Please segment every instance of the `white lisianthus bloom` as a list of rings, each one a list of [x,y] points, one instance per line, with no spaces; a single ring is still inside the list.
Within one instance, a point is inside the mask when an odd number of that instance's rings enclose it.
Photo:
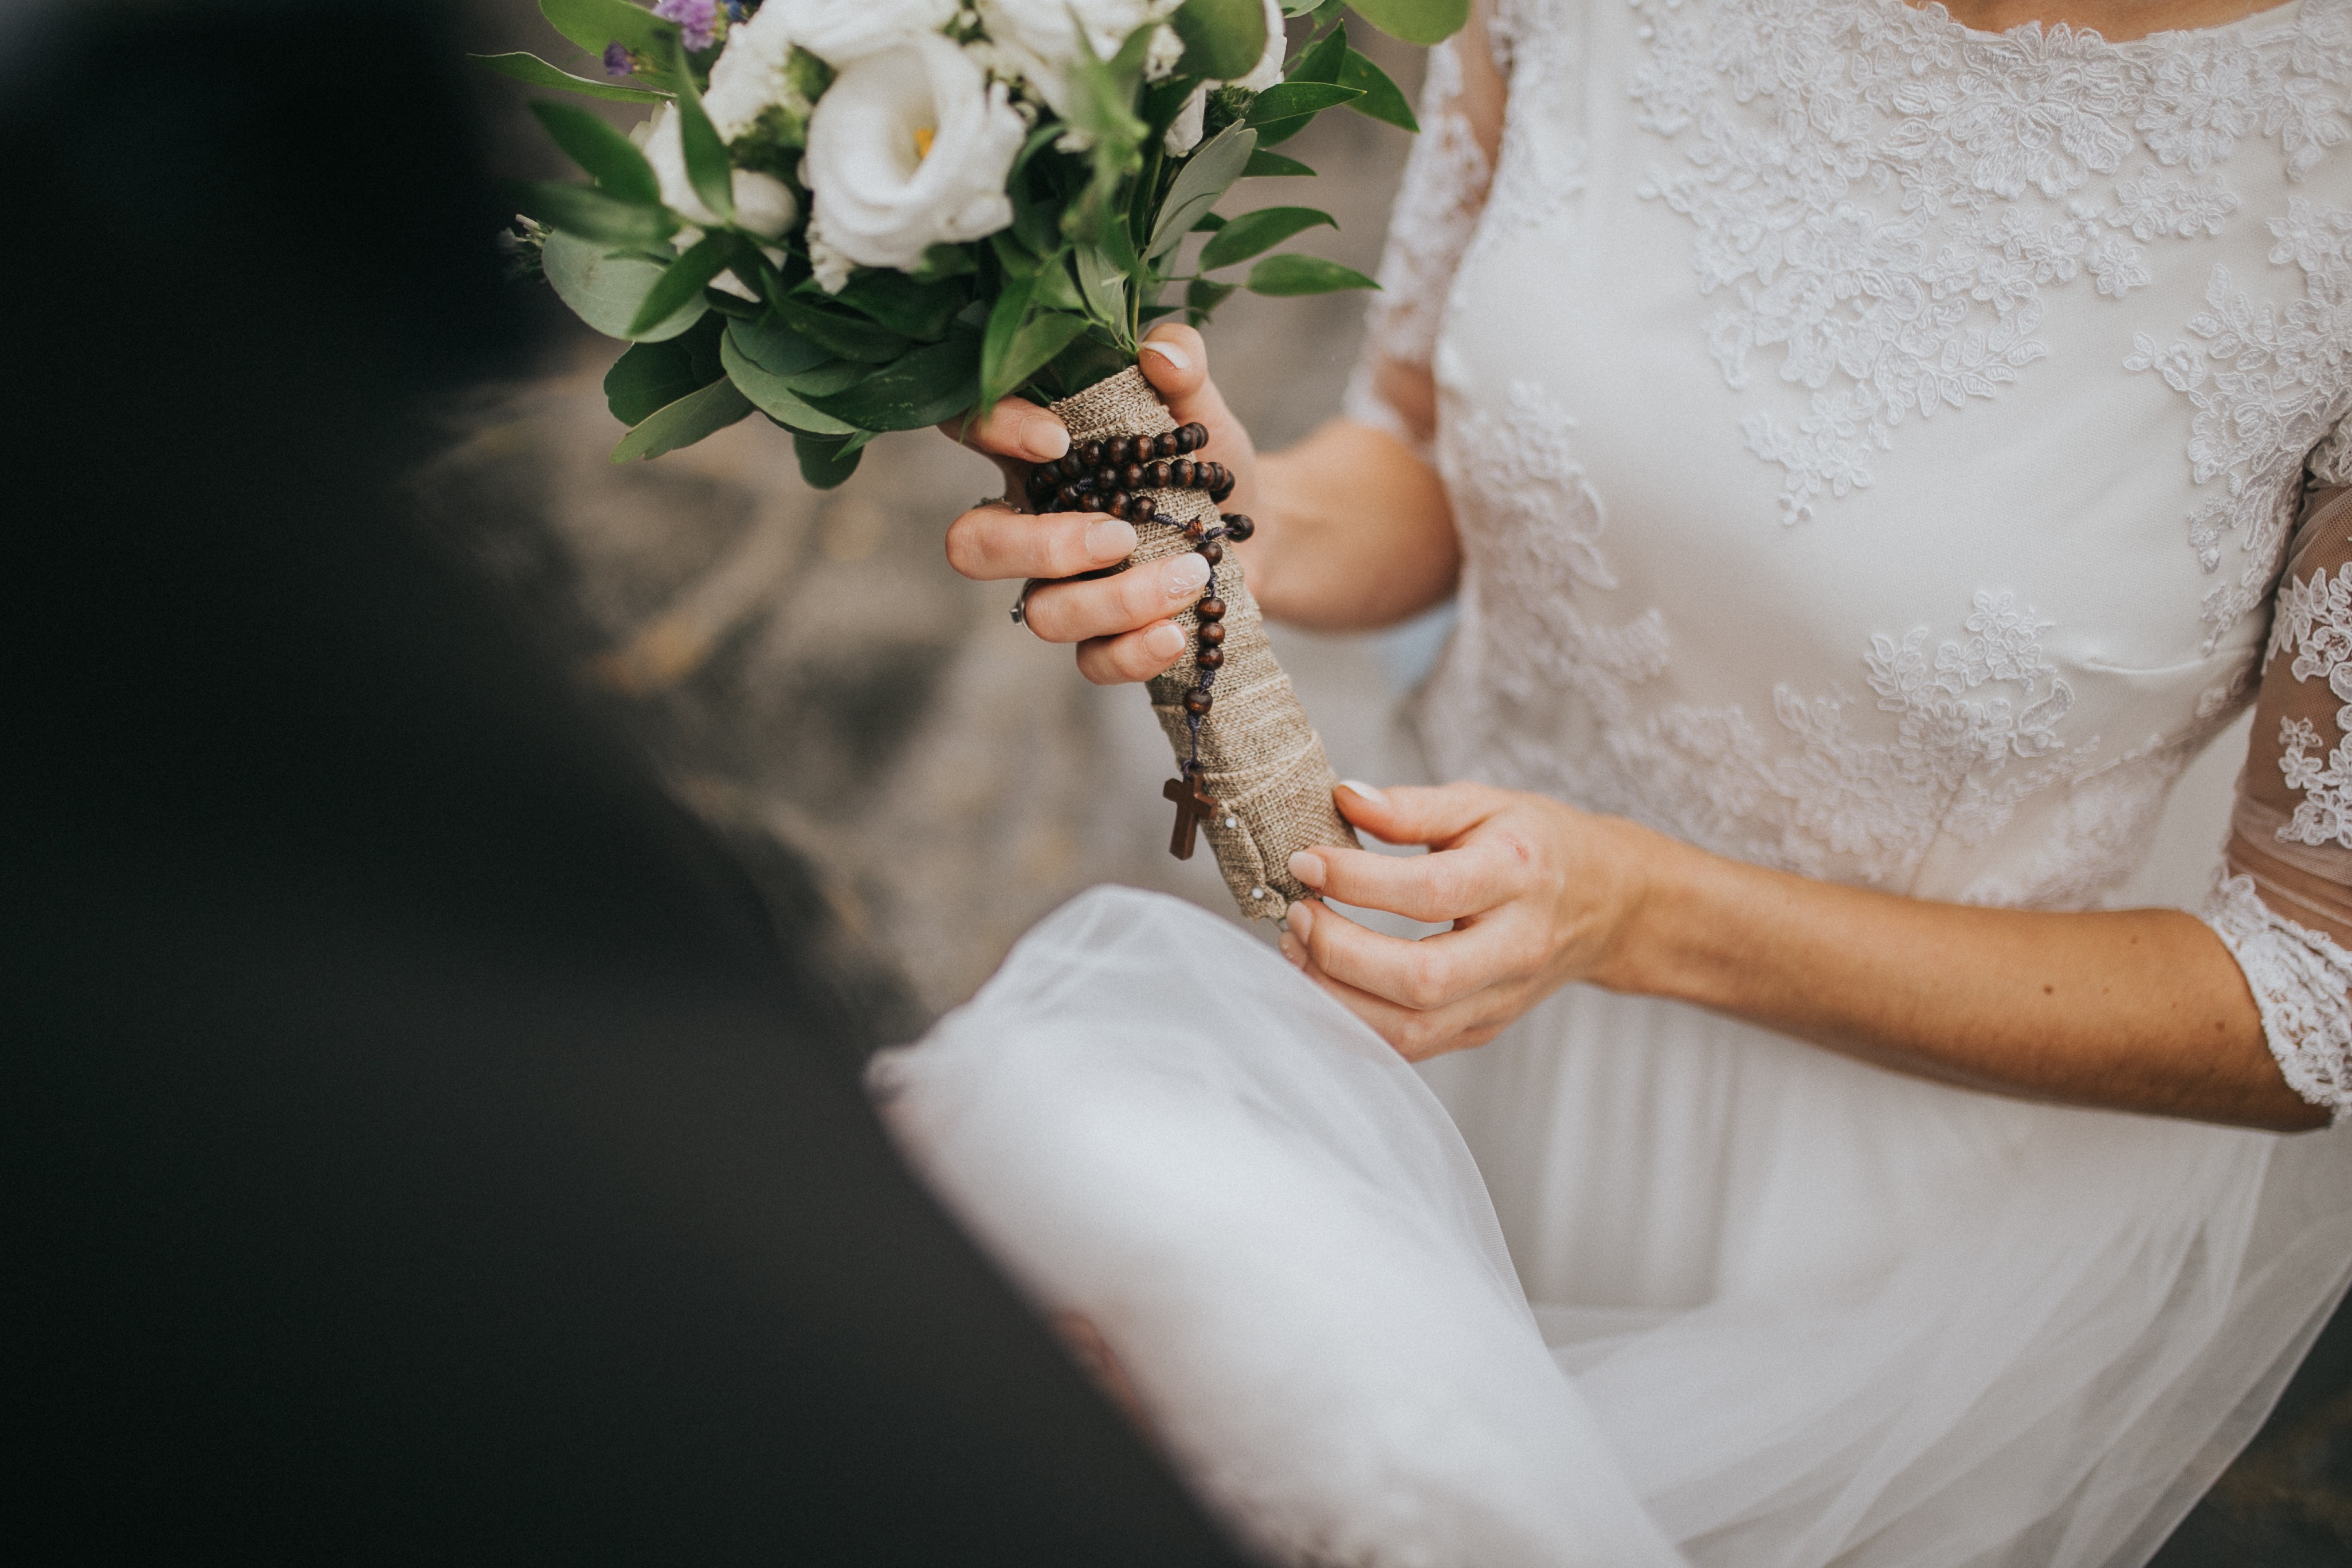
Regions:
[[[768,0],[754,22],[774,16],[794,43],[838,69],[855,60],[908,41],[919,34],[937,32],[955,17],[959,0]]]
[[[931,245],[974,240],[1009,226],[1013,215],[1004,183],[1027,132],[1002,84],[992,84],[958,45],[937,34],[924,34],[894,48],[854,61],[842,71],[814,110],[802,178],[812,192],[811,254],[822,286],[837,290],[852,265],[912,269]]]
[[[690,224],[707,228],[719,222],[693,188],[685,165],[679,120],[674,104],[665,103],[648,123],[641,145],[659,184],[663,203]],[[789,185],[769,174],[740,169],[731,170],[731,195],[736,210],[736,226],[765,239],[781,238],[799,218],[798,202]]]
[[[1249,74],[1228,84],[1258,93],[1281,81],[1286,42],[1283,28],[1285,19],[1277,0],[1264,0],[1267,34],[1265,48]],[[1211,84],[1203,83],[1190,96],[1162,138],[1165,150],[1171,156],[1182,156],[1199,144],[1203,128],[1206,97]]]
[[[730,142],[752,127],[769,108],[782,105],[803,116],[810,107],[790,79],[789,64],[795,37],[790,31],[782,5],[771,4],[729,29],[725,47],[710,69],[709,85],[702,96],[703,108],[722,139]]]
[[[1181,0],[977,0],[977,11],[987,32],[1045,101],[1058,113],[1066,110],[1066,70],[1079,57],[1078,28],[1081,25],[1096,56],[1108,59],[1136,29],[1173,14]]]

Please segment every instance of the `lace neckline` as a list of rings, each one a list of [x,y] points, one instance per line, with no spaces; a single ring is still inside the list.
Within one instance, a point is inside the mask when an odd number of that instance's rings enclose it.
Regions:
[[[2061,22],[2046,25],[2037,18],[1999,32],[1972,27],[1954,18],[1940,0],[1914,5],[1907,0],[1875,0],[1883,10],[1898,11],[1916,18],[1928,28],[1973,42],[1992,43],[2028,37],[2070,39],[2078,44],[2128,53],[2147,46],[2158,47],[2179,47],[2183,43],[2220,37],[2251,26],[2291,22],[2306,0],[2287,0],[2229,22],[2201,27],[2165,29],[2112,43],[2095,28]]]

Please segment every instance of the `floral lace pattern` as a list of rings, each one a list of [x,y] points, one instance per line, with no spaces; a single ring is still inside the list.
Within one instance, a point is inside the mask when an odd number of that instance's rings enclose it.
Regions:
[[[2289,576],[2279,588],[2265,666],[2284,652],[2294,651],[2290,673],[2297,682],[2322,680],[2342,705],[2336,713],[2337,743],[2330,752],[2308,718],[2283,717],[2280,731],[2280,768],[2287,789],[2304,794],[2290,820],[2277,830],[2278,839],[2315,846],[2335,843],[2352,849],[2352,566],[2345,566],[2331,579],[2325,570],[2315,571],[2307,584]]]
[[[1687,142],[1685,167],[1655,169],[1641,193],[1687,216],[1698,231],[1691,257],[1703,293],[1730,296],[1709,327],[1708,347],[1730,386],[1748,387],[1760,357],[1805,392],[1810,406],[1792,424],[1761,410],[1742,422],[1748,450],[1784,469],[1783,521],[1809,518],[1816,502],[1874,484],[1873,452],[1890,450],[1901,424],[1993,397],[2049,351],[2038,335],[2049,289],[2087,277],[2097,294],[2120,300],[2153,279],[2146,246],[2215,236],[2241,199],[2210,174],[2255,138],[2276,144],[2288,177],[2299,179],[2352,132],[2333,89],[2352,75],[2352,9],[2337,0],[2306,0],[2294,19],[2119,45],[2062,25],[1990,36],[1959,27],[1937,5],[1916,10],[1898,0],[1633,0],[1650,55],[1628,84],[1643,130]]]
[[[1378,279],[1381,289],[1368,309],[1368,359],[1375,356],[1418,367],[1430,364],[1452,279],[1483,208],[1491,171],[1462,106],[1462,70],[1455,39],[1430,49],[1419,117],[1424,128],[1414,142],[1392,213]]]
[[[2352,1114],[2352,956],[2326,934],[2305,928],[2276,913],[2263,901],[2251,877],[2242,876],[2223,879],[2200,915],[2238,962],[2261,1012],[2267,1041],[2288,1085],[2307,1102],[2328,1109],[2339,1126]]]

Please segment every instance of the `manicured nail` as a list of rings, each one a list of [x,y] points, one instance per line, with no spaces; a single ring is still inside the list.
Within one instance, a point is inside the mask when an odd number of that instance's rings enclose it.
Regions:
[[[1296,967],[1304,969],[1307,956],[1304,944],[1295,936],[1286,932],[1279,938],[1278,947],[1282,956]]]
[[[1376,805],[1385,808],[1390,804],[1382,792],[1371,785],[1355,780],[1342,780],[1339,786],[1357,794]]]
[[[1169,598],[1194,596],[1207,584],[1212,569],[1205,558],[1196,552],[1188,552],[1174,558],[1163,569],[1163,583]]]
[[[1189,355],[1181,349],[1171,343],[1157,342],[1150,342],[1141,345],[1143,351],[1159,355],[1171,367],[1180,371],[1187,371],[1192,368],[1192,363]]]
[[[1022,424],[1021,441],[1024,450],[1031,458],[1040,461],[1056,460],[1067,453],[1071,444],[1067,430],[1059,421],[1048,415],[1039,414],[1027,416]]]
[[[1146,632],[1143,641],[1145,650],[1155,658],[1172,659],[1181,654],[1187,645],[1183,631],[1171,621],[1152,627]]]
[[[1286,913],[1286,921],[1289,932],[1303,943],[1310,939],[1316,915],[1314,903],[1307,900],[1298,900],[1291,903]]]
[[[1100,562],[1122,560],[1134,550],[1137,541],[1136,531],[1129,522],[1111,518],[1101,518],[1088,525],[1084,538],[1088,558]]]
[[[1318,855],[1307,851],[1294,852],[1288,858],[1287,867],[1292,876],[1307,887],[1318,889],[1322,888],[1327,873],[1325,862]]]

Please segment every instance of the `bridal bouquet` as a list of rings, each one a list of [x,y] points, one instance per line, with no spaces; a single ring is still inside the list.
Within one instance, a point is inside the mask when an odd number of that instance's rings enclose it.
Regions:
[[[1137,525],[1136,563],[1193,549],[1212,564],[1208,591],[1180,616],[1190,651],[1150,691],[1181,760],[1171,852],[1187,857],[1203,827],[1244,914],[1273,919],[1305,892],[1286,870],[1292,851],[1354,838],[1330,803],[1331,770],[1272,654],[1229,542],[1248,537],[1249,519],[1219,513],[1233,476],[1198,452],[1208,433],[1176,424],[1134,364],[1139,336],[1164,315],[1202,322],[1237,289],[1278,297],[1375,286],[1351,268],[1276,247],[1331,217],[1307,206],[1262,207],[1226,220],[1213,209],[1238,178],[1313,173],[1270,149],[1341,104],[1412,131],[1411,108],[1389,77],[1349,44],[1338,0],[541,0],[557,31],[602,67],[583,76],[526,53],[487,57],[485,64],[526,82],[652,110],[631,132],[577,105],[540,100],[532,110],[590,183],[525,184],[512,245],[587,324],[629,343],[604,384],[612,411],[628,428],[613,458],[646,458],[696,442],[757,412],[791,433],[803,476],[820,489],[845,480],[875,435],[971,416],[1009,394],[1049,404],[1072,430],[1072,452],[1027,478],[1033,510],[1104,510]],[[1463,24],[1468,0],[1354,0],[1360,16],[1407,42],[1433,43]],[[1285,18],[1304,16],[1309,42],[1286,58]],[[1189,268],[1179,258],[1193,233],[1206,236]]]

